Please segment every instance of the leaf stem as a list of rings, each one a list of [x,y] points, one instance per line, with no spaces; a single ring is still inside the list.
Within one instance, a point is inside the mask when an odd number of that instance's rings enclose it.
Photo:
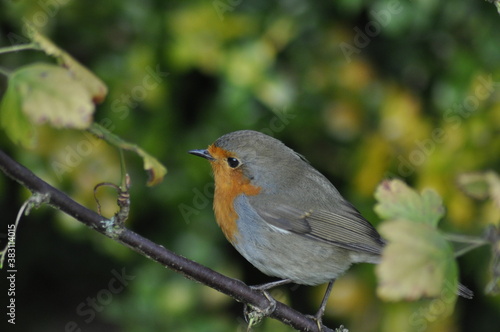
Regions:
[[[462,248],[458,250],[454,253],[455,259],[477,248],[490,243],[488,240],[480,237],[463,235],[459,234],[444,233],[443,235],[446,240],[453,242],[459,243],[463,243],[468,244]]]
[[[473,245],[478,245],[478,246],[487,244],[490,242],[485,239],[480,237],[474,236],[469,236],[460,234],[444,233],[443,235],[446,240],[459,243],[465,243]]]
[[[160,162],[151,156],[138,146],[125,141],[102,126],[97,123],[93,123],[87,130],[98,137],[106,141],[110,144],[115,146],[121,150],[125,149],[126,150],[132,151],[139,155],[143,160],[144,164],[144,168],[150,176],[147,185],[150,186],[157,184],[161,182],[167,170]],[[125,175],[123,167],[122,171]],[[122,179],[124,179],[123,174],[122,175]]]
[[[477,244],[472,244],[461,249],[456,251],[454,254],[455,258],[457,258],[477,248],[482,246],[487,243],[475,243]]]
[[[25,43],[27,44],[23,44],[13,45],[8,47],[0,48],[0,54],[1,54],[20,51],[25,50],[36,50],[38,49],[35,43]]]
[[[121,180],[121,182],[120,187],[122,191],[128,191],[129,181],[126,169],[124,154],[122,149],[118,147],[118,149],[120,157]]]

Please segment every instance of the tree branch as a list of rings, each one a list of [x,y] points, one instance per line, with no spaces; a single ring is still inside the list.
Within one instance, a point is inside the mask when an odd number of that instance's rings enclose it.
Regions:
[[[81,205],[73,200],[64,193],[42,180],[29,170],[12,159],[0,149],[0,169],[7,175],[28,189],[34,194],[48,195],[48,204],[62,211],[95,230],[145,256],[183,275],[187,278],[195,280],[232,297],[238,301],[251,305],[262,310],[269,307],[269,300],[260,292],[252,289],[241,281],[227,277],[204,266],[176,254],[130,230],[116,223],[111,219],[105,219],[93,211]],[[314,320],[299,312],[277,301],[276,309],[269,316],[302,331],[317,331],[317,326]],[[322,331],[333,331],[324,326]]]

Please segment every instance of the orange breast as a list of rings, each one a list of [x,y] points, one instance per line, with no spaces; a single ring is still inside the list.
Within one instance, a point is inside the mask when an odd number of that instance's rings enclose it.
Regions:
[[[225,236],[233,245],[236,241],[235,236],[238,230],[236,220],[239,218],[234,206],[234,201],[236,197],[242,194],[249,195],[256,195],[261,191],[260,187],[252,185],[249,179],[245,176],[240,168],[234,169],[228,166],[226,159],[229,157],[237,157],[229,152],[221,148],[212,145],[208,149],[209,153],[217,160],[211,161],[214,174],[215,187],[214,204],[214,210],[217,223],[222,230]]]

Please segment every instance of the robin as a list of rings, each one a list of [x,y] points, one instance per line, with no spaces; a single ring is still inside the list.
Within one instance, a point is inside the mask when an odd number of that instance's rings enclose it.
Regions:
[[[205,158],[210,162],[214,173],[215,189],[213,206],[217,222],[227,239],[241,255],[264,274],[282,279],[257,287],[263,290],[291,282],[311,286],[329,283],[320,307],[315,317],[321,331],[321,320],[335,279],[341,275],[354,263],[375,263],[379,262],[385,242],[371,224],[344,198],[330,181],[312,166],[300,155],[275,138],[256,131],[242,130],[223,135],[206,149],[188,151],[192,154]]]

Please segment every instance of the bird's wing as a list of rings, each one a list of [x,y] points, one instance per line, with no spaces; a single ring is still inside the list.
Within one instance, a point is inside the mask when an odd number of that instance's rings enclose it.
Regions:
[[[250,202],[250,203],[258,214],[264,221],[273,226],[284,231],[287,231],[336,245],[347,249],[364,252],[377,255],[381,253],[384,241],[370,223],[365,219],[361,215],[351,204],[346,201],[342,201],[340,207],[335,208],[335,212],[322,209],[314,209],[307,211],[285,204],[269,204],[262,200]]]

